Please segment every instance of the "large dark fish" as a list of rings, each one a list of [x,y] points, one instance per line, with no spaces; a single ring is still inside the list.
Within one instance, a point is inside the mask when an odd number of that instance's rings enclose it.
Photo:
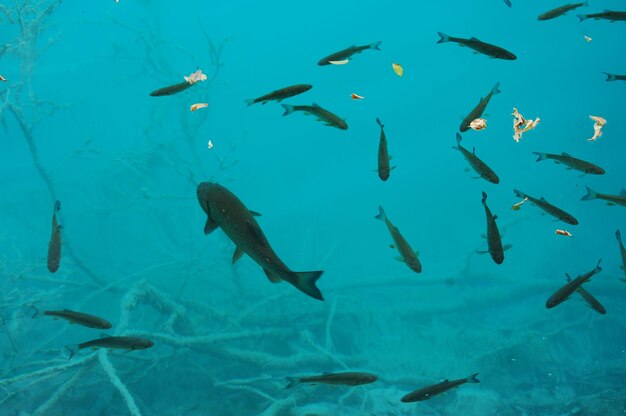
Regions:
[[[494,58],[506,60],[516,60],[517,58],[514,54],[501,47],[481,41],[474,37],[468,39],[449,36],[441,32],[437,32],[441,39],[437,43],[453,42],[465,47],[469,47],[477,52],[488,56]]]
[[[103,333],[103,337],[79,344],[69,345],[65,347],[69,354],[69,360],[80,350],[87,348],[91,348],[96,349],[96,348],[119,349],[131,351],[151,348],[155,344],[150,340],[138,337],[122,336],[108,336]]]
[[[306,84],[298,84],[296,85],[290,86],[276,90],[257,98],[253,99],[249,99],[245,100],[248,106],[261,102],[263,105],[270,101],[274,100],[279,102],[284,99],[298,95],[310,90],[312,87],[312,85]]]
[[[56,214],[60,209],[60,201],[56,200],[54,206],[53,210],[52,223],[52,232],[48,247],[47,266],[49,271],[53,273],[57,271],[60,265],[61,251],[62,242],[61,238],[61,234],[63,226],[58,224]]]
[[[604,20],[609,20],[613,22],[616,21],[626,21],[626,11],[615,11],[605,10],[604,12],[582,15],[578,15],[579,21],[581,22],[587,19]]]
[[[600,264],[601,260],[599,260],[595,268],[591,271],[579,276],[572,280],[570,279],[565,285],[560,288],[547,300],[546,304],[546,308],[552,308],[558,305],[568,299],[573,293],[593,276],[601,271]]]
[[[577,225],[579,221],[570,214],[559,208],[549,203],[546,199],[542,197],[539,199],[529,196],[518,190],[513,190],[517,197],[523,198],[527,198],[536,206],[548,214],[562,221],[571,225]]]
[[[403,402],[414,402],[428,400],[434,396],[445,392],[449,390],[460,386],[466,383],[477,383],[481,382],[477,378],[478,372],[466,378],[454,380],[449,380],[447,379],[439,383],[421,388],[405,395],[401,400]]]
[[[462,137],[458,132],[456,135],[457,146],[453,146],[453,149],[459,150],[475,172],[487,181],[495,184],[499,184],[499,178],[497,175],[488,165],[475,155],[475,149],[473,148],[471,153],[460,144]]]
[[[158,89],[150,93],[150,96],[156,97],[157,96],[167,96],[176,94],[186,90],[196,84],[185,81],[180,83]]]
[[[402,261],[412,270],[419,274],[422,270],[422,266],[418,258],[418,253],[412,249],[408,243],[401,234],[398,228],[391,223],[389,219],[388,219],[382,206],[379,206],[379,214],[374,217],[382,221],[386,224],[386,225],[395,243],[395,247],[401,255],[400,261]]]
[[[303,383],[314,384],[326,384],[335,385],[356,386],[373,383],[373,382],[377,381],[378,377],[372,374],[360,372],[343,372],[341,373],[326,373],[322,375],[303,377],[287,377],[288,383],[286,387],[288,389]]]
[[[53,310],[40,312],[37,309],[32,317],[35,318],[43,315],[66,320],[71,323],[80,325],[91,328],[100,329],[110,329],[112,326],[110,322],[102,318],[92,315],[80,312],[73,311],[66,309],[61,310]]]
[[[589,162],[579,159],[573,157],[567,153],[555,154],[535,152],[531,152],[538,156],[536,162],[541,161],[546,159],[550,159],[554,160],[558,163],[564,164],[570,168],[589,174],[601,175],[605,174],[605,170],[598,166]]]
[[[282,116],[286,116],[296,111],[301,111],[307,114],[314,115],[318,121],[322,121],[325,125],[337,128],[343,130],[347,130],[348,126],[345,121],[330,111],[324,109],[314,102],[311,106],[303,105],[295,105],[281,104],[285,111]]]
[[[342,50],[329,55],[323,58],[318,61],[318,65],[323,66],[332,64],[332,62],[339,62],[351,59],[353,55],[360,53],[365,50],[371,49],[376,50],[381,50],[380,45],[383,41],[379,41],[368,45],[358,46],[354,45]]]
[[[384,130],[384,126],[378,117],[376,121],[380,127],[380,137],[378,151],[378,173],[379,177],[382,181],[386,181],[390,177],[390,172],[393,168],[390,167],[390,158],[388,152],[387,142],[386,137]]]
[[[573,10],[582,6],[588,6],[588,1],[583,1],[585,2],[568,4],[556,8],[546,12],[538,16],[538,20],[543,21],[553,19],[557,17],[561,16],[572,10]]]
[[[607,73],[603,72],[607,77],[606,81],[616,81],[618,80],[622,81],[626,81],[626,75],[622,75]]]
[[[258,265],[262,267],[269,280],[275,283],[285,280],[306,294],[318,300],[323,300],[322,294],[315,284],[324,271],[298,272],[291,271],[278,257],[270,245],[254,216],[258,214],[252,212],[232,193],[227,189],[219,184],[208,182],[202,182],[197,189],[197,197],[201,207],[207,215],[207,219],[204,229],[204,234],[209,234],[218,227],[235,243],[236,249],[233,258],[233,263],[244,253],[251,257]]]
[[[620,251],[622,262],[621,268],[624,272],[626,275],[626,250],[622,241],[621,233],[618,229],[615,234],[617,240],[619,244]]]
[[[488,246],[488,250],[491,257],[496,264],[501,264],[504,260],[504,251],[501,240],[501,237],[496,223],[497,215],[493,215],[486,203],[487,195],[483,190],[482,195],[482,203],[485,210],[487,226],[487,234],[486,234]]]
[[[460,126],[460,131],[464,132],[470,129],[470,123],[474,120],[481,117],[490,101],[493,96],[500,93],[499,87],[500,83],[498,81],[491,90],[486,97],[480,99],[479,102],[473,110],[465,117]]]
[[[583,200],[601,199],[607,201],[607,205],[617,205],[626,206],[626,190],[622,190],[619,195],[615,195],[603,194],[596,192],[590,188],[586,186],[587,194],[580,199]]]

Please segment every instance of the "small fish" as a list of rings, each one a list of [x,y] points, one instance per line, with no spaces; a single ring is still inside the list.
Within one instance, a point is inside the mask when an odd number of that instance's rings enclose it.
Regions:
[[[0,81],[2,81],[6,82],[7,81],[1,74],[0,76]]]
[[[295,105],[281,104],[285,111],[282,116],[286,116],[296,111],[301,111],[307,114],[314,115],[318,121],[322,121],[325,125],[337,128],[343,130],[347,130],[348,126],[345,121],[333,113],[324,109],[314,102],[311,106],[303,105]]]
[[[482,118],[478,118],[470,122],[469,126],[472,130],[477,131],[483,130],[486,129],[487,125],[486,120]]]
[[[338,62],[344,64],[351,59],[353,55],[360,53],[365,50],[371,49],[376,50],[381,50],[380,45],[383,41],[379,41],[368,45],[360,46],[351,46],[343,50],[334,53],[323,58],[318,61],[318,65],[323,66],[331,64],[338,64]]]
[[[352,93],[351,96],[352,100],[358,100],[366,98],[362,96],[355,93]]]
[[[344,372],[340,373],[326,373],[321,375],[302,377],[287,377],[288,384],[285,389],[289,389],[303,383],[312,384],[326,384],[333,385],[356,386],[373,383],[378,380],[377,376],[369,373],[357,372]]]
[[[555,232],[556,235],[560,235],[570,237],[572,237],[572,234],[566,230],[558,229],[556,229]]]
[[[61,251],[62,243],[61,234],[63,226],[58,224],[56,214],[61,208],[60,201],[56,200],[54,206],[52,220],[52,232],[48,248],[47,264],[48,270],[52,273],[56,272],[60,265]]]
[[[466,383],[477,383],[481,382],[477,378],[478,372],[466,378],[454,380],[449,380],[447,379],[439,383],[422,388],[409,393],[402,397],[401,401],[407,403],[428,400],[434,396],[445,392],[449,390],[460,386]]]
[[[567,153],[555,154],[535,152],[531,152],[538,156],[536,162],[548,159],[554,160],[558,163],[565,165],[572,169],[573,169],[589,174],[601,175],[605,174],[605,170],[598,166],[589,162],[579,159],[573,157]]]
[[[573,10],[582,6],[588,6],[588,1],[583,1],[585,2],[568,4],[556,8],[546,12],[538,16],[538,20],[543,21],[553,19],[557,17],[561,16],[572,10]]]
[[[150,93],[150,96],[167,96],[176,94],[181,92],[189,88],[194,85],[198,82],[207,80],[207,77],[200,69],[193,73],[188,76],[184,76],[185,81],[184,82],[168,86],[158,89]]]
[[[618,21],[626,21],[626,11],[614,11],[606,10],[603,12],[591,14],[586,14],[578,15],[579,23],[587,19],[593,19],[598,20],[602,19],[605,20],[609,20],[613,22]]]
[[[473,170],[482,178],[492,183],[497,184],[499,183],[499,178],[497,175],[488,165],[475,155],[475,149],[473,148],[471,153],[461,145],[462,136],[458,133],[456,135],[457,146],[453,146],[453,149],[459,150],[464,157],[470,165]]]
[[[190,112],[193,112],[199,109],[200,109],[208,107],[208,103],[196,103],[190,106]]]
[[[44,315],[67,320],[68,322],[91,328],[100,329],[110,329],[112,326],[110,322],[102,318],[92,315],[80,312],[72,311],[67,309],[59,310],[53,310],[40,312],[35,307],[35,312],[32,318],[36,318]]]
[[[582,286],[580,286],[575,290],[589,306],[594,310],[602,315],[606,314],[606,310],[602,304],[590,293]],[[568,274],[566,274],[567,280],[569,282],[572,280]]]
[[[270,101],[275,101],[280,102],[285,99],[301,94],[308,91],[312,88],[312,85],[306,84],[298,84],[279,89],[254,99],[249,99],[245,100],[248,107],[256,103],[262,103],[262,106]]]
[[[510,9],[512,6],[512,4],[510,0],[504,0],[504,2]]]
[[[401,256],[399,260],[403,262],[412,270],[419,274],[422,270],[422,266],[418,258],[418,253],[412,249],[408,243],[401,234],[398,228],[391,223],[389,219],[388,219],[382,206],[379,206],[379,214],[374,217],[382,221],[386,224],[386,225],[394,241],[394,244]]]
[[[590,188],[586,186],[587,194],[580,199],[583,200],[601,199],[607,201],[609,205],[617,205],[626,206],[626,189],[622,189],[619,195],[615,195],[603,194],[596,192]]]
[[[403,68],[400,64],[394,63],[392,63],[392,66],[394,73],[400,77],[404,76],[403,75]]]
[[[626,250],[622,241],[621,233],[618,229],[615,234],[619,245],[622,262],[622,264],[620,267],[626,275]]]
[[[499,87],[500,83],[498,81],[484,99],[482,96],[479,102],[463,120],[460,126],[460,132],[464,132],[470,129],[472,121],[480,118],[485,110],[491,99],[495,95],[500,93]]]
[[[496,264],[502,264],[504,260],[504,251],[501,240],[501,237],[496,223],[497,215],[493,215],[486,203],[487,195],[483,190],[482,195],[482,203],[485,210],[487,225],[487,235],[488,250],[491,257]]]
[[[579,276],[572,280],[570,279],[565,285],[560,288],[547,300],[546,304],[546,308],[550,309],[558,305],[568,299],[570,295],[574,293],[580,286],[586,282],[595,274],[599,273],[602,269],[600,268],[600,264],[601,260],[599,260],[595,268],[591,271],[583,275]]]
[[[539,199],[527,195],[520,191],[515,189],[514,191],[515,195],[521,198],[526,198],[536,206],[548,214],[568,224],[573,225],[577,225],[578,223],[577,219],[570,214],[559,208],[549,203],[546,199],[542,197]]]
[[[379,126],[381,130],[380,135],[378,151],[378,170],[377,170],[379,177],[382,181],[386,181],[390,177],[390,172],[393,168],[390,165],[390,158],[388,152],[387,141],[386,136],[384,130],[384,126],[378,117],[376,121]]]
[[[83,349],[88,348],[96,349],[96,348],[119,349],[131,351],[136,350],[148,349],[154,346],[154,343],[150,340],[138,337],[122,336],[109,336],[103,333],[101,338],[96,339],[79,344],[69,345],[65,347],[69,354],[68,360],[72,358],[77,352]]]
[[[529,198],[525,197],[519,202],[514,204],[511,208],[512,210],[516,210],[516,211],[521,209],[521,205],[523,205],[528,199]]]
[[[591,42],[592,40],[592,38],[586,35],[584,35],[584,38],[587,43]]]
[[[603,72],[607,77],[606,81],[608,82],[613,81],[626,81],[626,75],[622,75],[614,74]]]
[[[437,43],[453,42],[465,47],[469,47],[477,52],[488,56],[494,58],[506,60],[516,60],[517,58],[514,54],[507,50],[498,46],[481,41],[475,37],[469,39],[452,37],[441,32],[437,32],[441,39]]]
[[[316,285],[316,281],[321,277],[324,271],[296,272],[292,271],[281,261],[272,248],[255,218],[259,214],[249,210],[237,197],[227,189],[219,184],[208,182],[202,182],[197,189],[197,196],[200,206],[207,215],[207,219],[204,228],[205,235],[210,233],[219,227],[233,242],[236,247],[233,257],[233,263],[245,253],[261,267],[270,281],[276,283],[284,280],[314,299],[323,300],[322,294]]]

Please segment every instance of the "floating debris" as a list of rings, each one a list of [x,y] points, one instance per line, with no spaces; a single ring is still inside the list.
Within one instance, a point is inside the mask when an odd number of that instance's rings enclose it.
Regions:
[[[589,117],[593,120],[595,121],[594,128],[594,135],[589,139],[586,140],[589,141],[596,141],[603,134],[601,130],[602,130],[602,127],[606,124],[606,120],[603,118],[599,116],[594,116],[590,115]]]
[[[199,109],[208,107],[208,103],[196,103],[192,105],[191,104],[190,111],[193,112]]]
[[[188,76],[190,77],[184,77],[185,81],[189,83],[190,84],[194,84],[201,81],[205,81],[208,77],[204,74],[203,74],[201,69],[199,69],[193,73]]]
[[[212,149],[214,145],[213,144],[211,140],[209,140],[208,143],[208,149]]]
[[[245,100],[248,106],[252,105],[259,102],[263,105],[272,100],[280,102],[284,99],[298,95],[310,90],[313,86],[309,84],[298,84],[279,89],[271,92],[260,97],[253,99],[249,99]]]
[[[511,208],[513,210],[520,210],[522,205],[527,201],[528,201],[528,197],[524,197],[520,202],[514,204]]]
[[[328,61],[329,64],[334,65],[344,65],[349,63],[349,60],[345,59],[347,60],[333,61]]]
[[[351,96],[352,100],[358,100],[363,99],[366,97],[356,94],[357,93],[352,93]]]
[[[6,82],[7,81],[6,78],[4,78],[1,74],[0,76],[0,81],[2,81]]]
[[[334,53],[325,57],[318,61],[318,65],[323,66],[330,64],[336,65],[340,65],[347,64],[353,55],[360,53],[365,50],[371,49],[376,50],[381,50],[380,45],[383,41],[379,41],[368,45],[358,46],[351,46],[343,50]]]
[[[486,120],[482,118],[478,118],[470,122],[469,127],[474,130],[477,131],[483,130],[487,127]]]
[[[591,42],[592,40],[592,38],[586,35],[584,35],[584,38],[587,43]]]
[[[513,137],[516,142],[519,142],[522,137],[523,133],[533,129],[539,124],[540,118],[538,117],[534,120],[527,120],[520,114],[516,108],[513,108],[512,116],[514,117],[513,125],[514,133]]]
[[[568,237],[572,237],[572,234],[566,230],[558,229],[556,231],[555,229],[555,234],[558,235],[566,236]]]
[[[404,76],[403,75],[403,68],[400,64],[394,63],[392,63],[392,66],[394,73],[400,77]]]

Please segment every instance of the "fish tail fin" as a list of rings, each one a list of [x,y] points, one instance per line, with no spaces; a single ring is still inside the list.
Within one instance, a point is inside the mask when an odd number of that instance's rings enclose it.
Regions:
[[[285,389],[290,389],[300,384],[300,382],[298,378],[294,377],[286,377],[287,384],[285,387]]]
[[[301,291],[306,294],[316,299],[323,301],[323,296],[320,290],[316,285],[316,281],[320,278],[324,271],[312,271],[310,272],[293,272],[294,279],[293,280],[293,285]]]
[[[615,234],[618,241],[618,242],[622,243],[621,233],[619,229],[617,230],[616,230]]]
[[[56,200],[54,204],[54,209],[53,209],[55,213],[59,211],[61,208],[61,204],[59,200]]]
[[[456,135],[456,141],[457,145],[456,147],[452,147],[458,149],[462,140],[462,138],[461,134],[457,132]]]
[[[482,191],[482,202],[484,206],[486,204],[487,196],[486,192]]]
[[[603,269],[600,266],[601,260],[602,259],[599,259],[595,268],[594,269],[594,273],[598,273]]]
[[[294,106],[293,105],[285,104],[281,104],[281,105],[285,110],[285,111],[282,116],[286,116],[294,112],[295,110]]]
[[[381,220],[381,221],[385,221],[386,219],[386,214],[382,206],[379,206],[379,214],[376,215],[375,218]]]
[[[475,373],[468,377],[466,380],[469,383],[480,383],[480,381],[477,377],[479,373]]]
[[[544,160],[548,157],[546,157],[546,153],[535,152],[531,152],[534,154],[538,156],[537,161],[536,159],[537,162],[543,160]]]
[[[244,100],[247,105],[247,107],[251,106],[251,105],[255,104],[255,99],[248,99]]]
[[[450,37],[447,35],[441,32],[438,32],[438,34],[440,37],[439,41],[436,43],[443,43],[448,42],[450,41]]]
[[[29,306],[33,311],[33,313],[31,317],[33,319],[37,318],[41,316],[42,316],[42,312],[36,307],[37,306],[33,304]]]
[[[608,73],[604,72],[603,72],[607,77],[606,81],[616,81],[617,79],[617,77],[613,74]]]
[[[382,42],[383,41],[378,41],[369,45],[369,49],[380,50],[381,50],[380,45]]]
[[[580,199],[582,200],[590,200],[598,198],[598,193],[586,186],[587,194]]]
[[[587,19],[588,17],[588,15],[581,14],[576,16],[579,18],[579,22],[581,22]]]
[[[510,0],[504,0],[504,2],[510,9],[512,6],[512,4]]]
[[[79,344],[71,344],[73,345],[69,345],[65,346],[65,349],[68,353],[68,361],[78,352],[80,348]]]
[[[497,82],[492,89],[491,93],[492,95],[492,96],[497,94],[501,93],[501,92],[500,88],[499,90],[500,82]]]
[[[528,197],[522,192],[516,189],[513,190],[516,196],[520,198],[524,198]]]
[[[381,127],[382,130],[384,127],[384,126],[379,118],[377,116],[376,120],[377,124]]]

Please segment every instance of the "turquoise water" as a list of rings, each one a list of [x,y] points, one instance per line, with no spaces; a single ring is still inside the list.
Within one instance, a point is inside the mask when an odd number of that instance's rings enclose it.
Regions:
[[[0,415],[32,415],[622,415],[626,410],[626,287],[615,230],[626,232],[625,207],[580,200],[589,188],[615,196],[626,186],[624,109],[625,81],[606,82],[604,72],[626,75],[626,23],[588,20],[579,24],[576,14],[625,9],[619,2],[595,2],[551,21],[537,21],[539,14],[562,4],[515,1],[510,9],[500,0],[435,3],[292,2],[38,1],[17,0],[0,7],[0,103],[1,170],[0,299]],[[195,189],[204,180],[222,184],[261,217],[255,218],[277,255],[294,271],[324,270],[317,284],[326,300],[314,300],[287,283],[271,284],[249,255],[231,266],[234,244],[220,228],[204,236],[205,215],[198,202]],[[64,347],[98,338],[101,331],[46,317],[31,318],[34,312],[67,308],[107,318],[113,325],[107,335],[144,337],[155,342],[153,348],[131,352],[83,349],[70,360]],[[312,90],[283,102],[298,105],[317,103],[347,121],[347,132],[297,113],[286,116],[276,102],[246,108],[244,101],[299,82],[313,85]],[[475,177],[460,153],[452,149],[460,122],[498,81],[501,89],[485,110],[486,130],[464,132],[462,144],[487,163],[501,178],[497,185]],[[602,271],[583,286],[606,307],[606,315],[597,314],[575,294],[554,309],[545,309],[546,299],[566,282],[565,272],[575,277],[592,270],[600,258]],[[361,387],[302,385],[286,390],[286,378],[343,371],[362,371],[378,375],[378,381]],[[475,251],[487,249],[481,191],[486,192],[504,244],[513,244],[501,266]],[[424,269],[419,275],[397,260],[388,229],[374,218],[380,204],[418,255]],[[452,43],[437,44],[439,32],[462,38],[476,37],[516,53],[516,61],[492,59]],[[418,403],[401,403],[404,394],[446,379],[465,378],[476,372],[480,381]],[[548,161],[537,162],[532,152],[567,153],[605,168],[606,175],[585,175]],[[578,218],[579,226],[558,222],[527,202],[517,211],[513,188],[547,200]],[[59,271],[50,274],[46,262],[54,200],[61,201],[62,253]],[[379,42],[382,51],[365,50],[345,65],[317,66],[318,59],[350,46]],[[394,169],[383,183],[375,173],[380,131],[375,118],[383,122]],[[174,96],[149,97],[155,89],[178,83],[200,68],[209,78]],[[512,108],[540,124],[514,142]],[[599,140],[589,143],[594,123],[589,114],[607,119]],[[190,113],[189,105],[203,102],[209,106]],[[403,77],[395,75],[391,63],[403,65]],[[570,231],[574,237],[555,235],[556,228]],[[366,98],[352,101],[352,92]]]

